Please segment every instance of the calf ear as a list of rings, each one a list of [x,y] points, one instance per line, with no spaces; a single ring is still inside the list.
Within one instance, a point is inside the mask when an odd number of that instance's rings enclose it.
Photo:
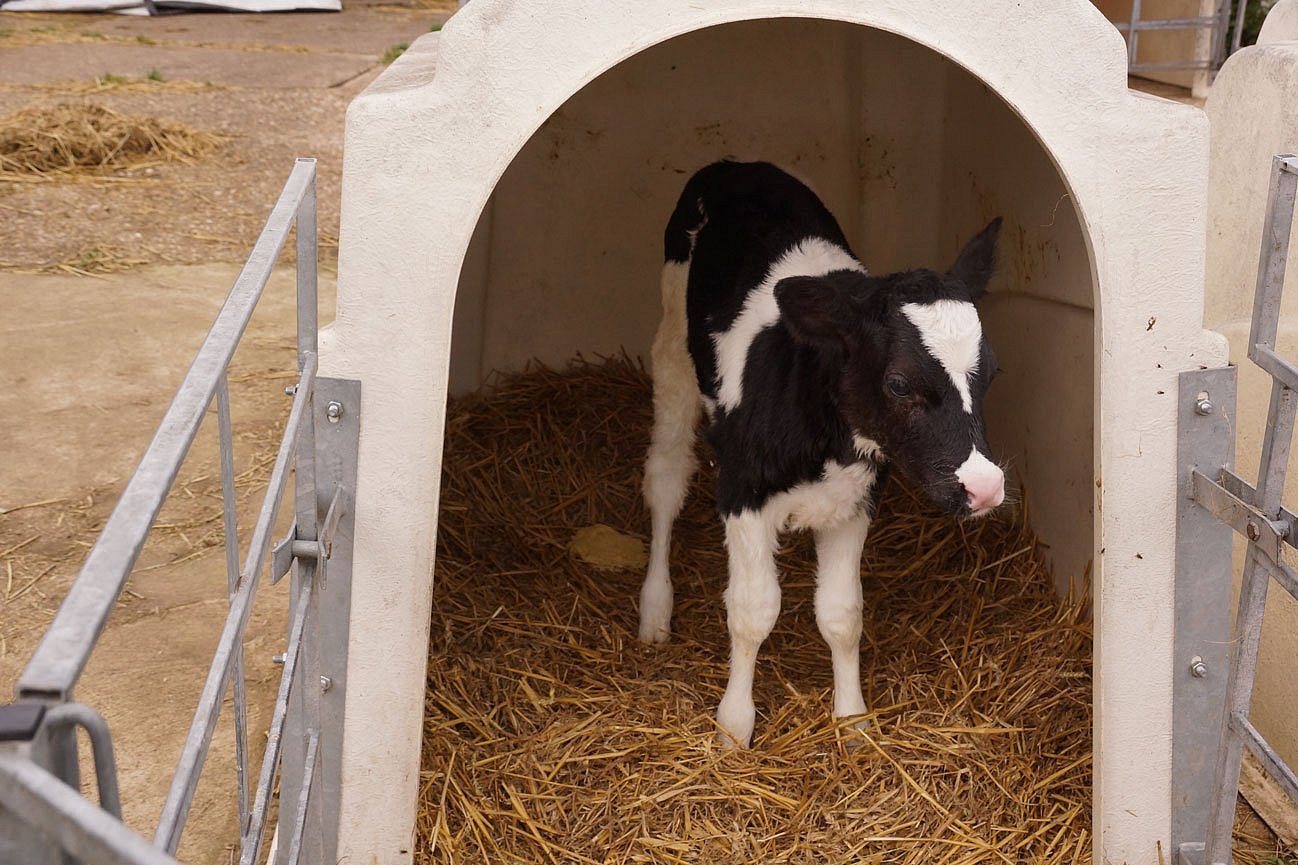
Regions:
[[[980,233],[970,240],[958,256],[949,273],[963,282],[970,292],[971,299],[975,301],[982,297],[995,267],[997,242],[1002,220],[996,216]]]
[[[784,324],[797,341],[823,349],[836,349],[842,347],[852,313],[851,304],[844,289],[825,277],[797,276],[780,280],[774,287],[774,295]]]

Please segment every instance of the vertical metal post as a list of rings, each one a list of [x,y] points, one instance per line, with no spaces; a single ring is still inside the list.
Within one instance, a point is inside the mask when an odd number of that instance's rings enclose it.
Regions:
[[[319,588],[318,644],[322,674],[319,755],[315,798],[320,804],[324,841],[323,862],[330,865],[336,861],[341,788],[342,744],[347,685],[347,664],[351,602],[351,582],[362,389],[359,381],[321,377],[317,383],[315,411],[317,438],[317,505],[322,512],[328,508],[336,490],[341,490],[341,515],[333,531],[323,583]]]
[[[1193,499],[1192,472],[1197,469],[1212,477],[1222,467],[1233,469],[1237,369],[1233,367],[1183,372],[1179,379],[1178,412],[1178,467],[1184,488],[1178,503],[1174,601],[1172,760],[1172,851],[1180,851],[1182,843],[1202,841],[1213,790],[1210,783],[1220,736],[1217,717],[1226,697],[1230,624],[1233,531]]]
[[[228,375],[223,373],[218,380],[216,393],[223,509],[223,522],[227,576],[228,601],[233,604],[239,581],[239,548],[235,499],[234,467]],[[249,812],[247,708],[242,640],[234,648],[231,686],[233,690],[237,797],[239,818],[240,838],[247,832]]]
[[[1128,62],[1130,67],[1136,63],[1138,34],[1139,34],[1138,24],[1140,20],[1141,4],[1141,0],[1132,0],[1132,7],[1128,33]]]
[[[299,663],[289,702],[280,775],[279,836],[283,842],[294,835],[297,815],[302,812],[307,825],[296,829],[303,832],[305,862],[317,865],[322,859],[319,797],[311,797],[303,809],[299,800],[310,792],[300,787],[307,767],[308,747],[320,714],[321,676],[318,633],[319,613],[319,577],[324,562],[298,558],[294,562],[291,591],[293,598],[299,597],[306,585],[311,587]],[[313,174],[296,217],[298,365],[317,352],[318,335],[316,187]],[[310,541],[319,539],[319,517],[316,469],[316,411],[303,426],[295,463],[295,491],[296,539]],[[282,843],[277,847],[276,865],[287,865],[290,845]],[[312,403],[318,405],[320,398],[317,390]]]
[[[1242,39],[1242,35],[1248,4],[1248,0],[1238,0],[1238,6],[1236,14],[1234,30],[1233,36],[1231,42],[1231,53],[1240,50]]]

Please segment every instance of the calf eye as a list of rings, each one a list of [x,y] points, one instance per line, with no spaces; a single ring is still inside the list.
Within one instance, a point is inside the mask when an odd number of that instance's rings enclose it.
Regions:
[[[902,376],[898,374],[892,374],[886,377],[886,386],[892,395],[899,398],[903,398],[911,395],[912,391],[908,381]]]

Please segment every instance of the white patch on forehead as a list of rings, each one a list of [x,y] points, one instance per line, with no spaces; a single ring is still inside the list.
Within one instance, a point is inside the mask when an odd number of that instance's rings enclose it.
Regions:
[[[751,344],[758,334],[778,321],[779,311],[774,294],[774,286],[783,279],[796,276],[821,276],[837,270],[852,270],[864,273],[865,269],[845,249],[823,238],[810,237],[801,241],[772,264],[762,282],[748,293],[743,307],[729,329],[712,335],[717,362],[717,392],[719,404],[728,411],[738,406],[742,399],[743,373]]]
[[[974,305],[970,302],[945,299],[926,304],[909,303],[902,306],[901,311],[916,327],[926,348],[947,372],[961,398],[965,412],[973,412],[969,378],[978,368],[982,335],[981,323]]]

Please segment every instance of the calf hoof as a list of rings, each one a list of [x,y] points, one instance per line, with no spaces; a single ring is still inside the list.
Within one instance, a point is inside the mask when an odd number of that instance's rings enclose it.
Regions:
[[[638,637],[641,642],[648,644],[663,644],[669,642],[670,638],[670,628],[669,624],[658,624],[651,622],[641,620]]]
[[[755,724],[755,705],[750,701],[732,700],[724,698],[717,711],[718,741],[723,749],[749,748]]]
[[[873,722],[867,717],[860,715],[839,716],[834,719],[839,731],[840,739],[846,749],[854,751],[867,745],[865,735],[874,727]]]

